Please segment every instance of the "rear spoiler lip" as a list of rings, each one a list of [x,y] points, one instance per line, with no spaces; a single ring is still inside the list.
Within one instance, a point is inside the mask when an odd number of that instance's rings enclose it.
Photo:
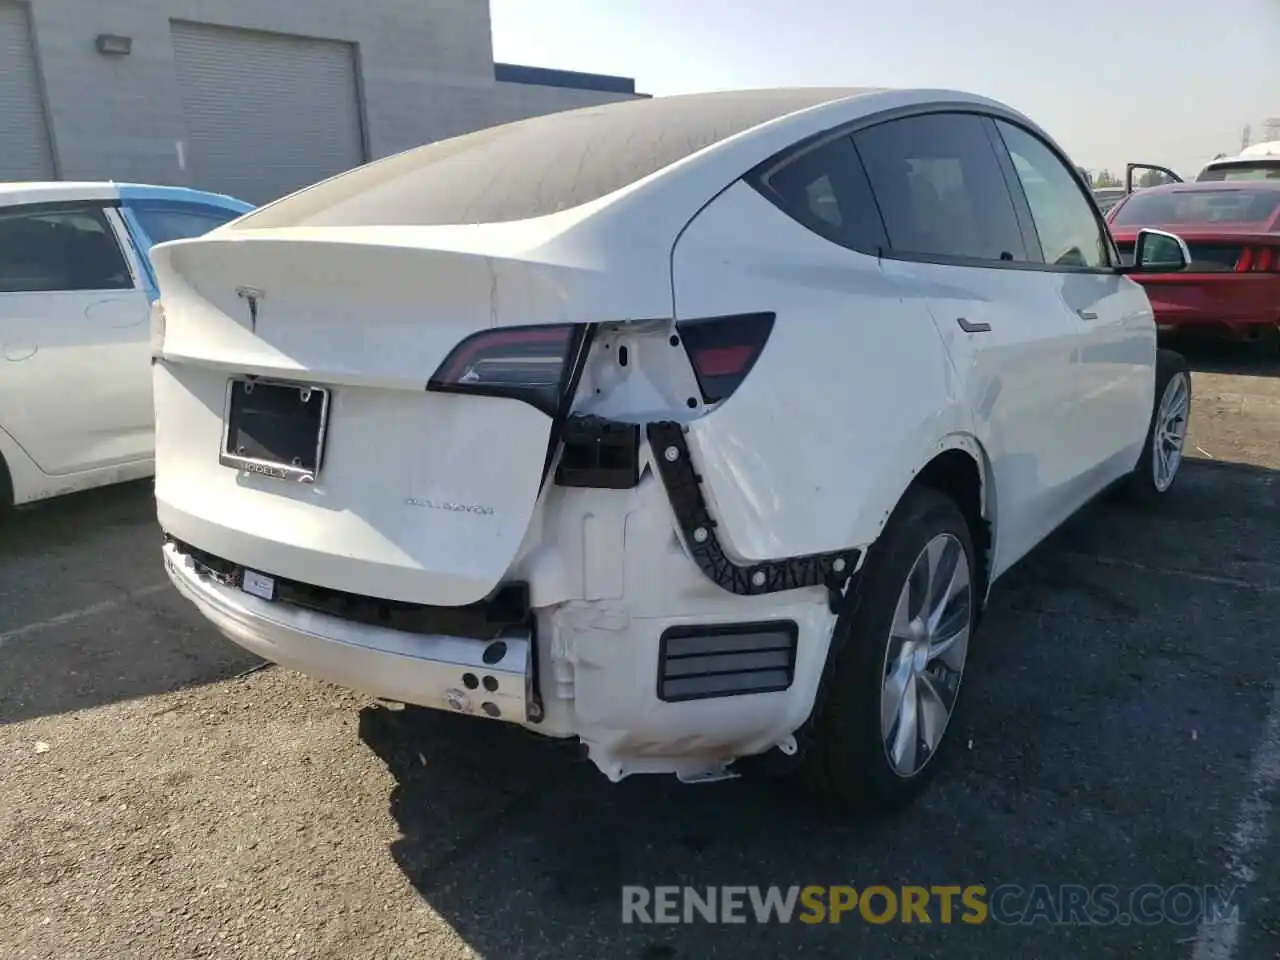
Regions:
[[[1201,226],[1193,229],[1180,228],[1176,225],[1145,224],[1138,226],[1128,226],[1118,229],[1112,225],[1111,234],[1118,243],[1135,242],[1138,231],[1142,229],[1156,229],[1176,234],[1188,243],[1237,243],[1244,244],[1267,242],[1273,239],[1265,229],[1243,231],[1238,229],[1224,230],[1205,229]]]

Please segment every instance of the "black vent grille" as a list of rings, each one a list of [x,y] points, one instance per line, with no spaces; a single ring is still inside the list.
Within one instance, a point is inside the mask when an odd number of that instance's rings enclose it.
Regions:
[[[794,621],[769,621],[760,623],[713,626],[680,626],[668,628],[660,638],[659,653],[658,696],[664,703],[782,691],[791,687],[794,677],[798,630]]]

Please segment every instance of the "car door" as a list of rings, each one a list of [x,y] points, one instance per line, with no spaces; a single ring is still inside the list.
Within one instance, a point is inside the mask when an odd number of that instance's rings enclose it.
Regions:
[[[1180,183],[1184,181],[1177,173],[1163,166],[1141,163],[1127,163],[1126,167],[1125,182],[1125,196],[1138,189],[1171,183]],[[1145,171],[1141,176],[1137,176],[1138,171]]]
[[[1007,120],[991,121],[1015,179],[1015,202],[1023,203],[1034,228],[1039,270],[1053,287],[1055,306],[1062,311],[1065,323],[1078,327],[1080,342],[1076,355],[1078,382],[1071,426],[1066,430],[1082,468],[1070,499],[1080,505],[1131,468],[1146,434],[1151,410],[1156,332],[1149,302],[1139,286],[1117,272],[1118,259],[1105,224],[1062,156],[1038,134]]]
[[[1050,532],[1068,512],[1073,481],[1084,465],[1078,450],[1064,440],[1077,396],[1075,356],[1082,339],[1079,318],[1069,318],[1054,297],[1052,281],[1034,268],[1033,253],[984,119],[977,114],[934,112],[893,119],[856,131],[853,137],[884,219],[889,242],[883,263],[886,275],[899,278],[901,295],[925,300],[954,365],[955,390],[963,395],[972,413],[975,431],[990,460],[999,514],[993,571],[998,575]]]
[[[58,476],[147,459],[153,448],[153,414],[150,407],[147,318],[148,302],[123,247],[114,214],[99,202],[18,205],[0,211],[0,423],[45,474]]]

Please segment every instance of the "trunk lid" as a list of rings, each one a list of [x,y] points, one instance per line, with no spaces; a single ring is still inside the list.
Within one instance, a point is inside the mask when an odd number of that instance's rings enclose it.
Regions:
[[[352,593],[433,605],[461,605],[480,600],[497,587],[527,542],[541,487],[554,417],[535,406],[513,398],[427,391],[428,381],[453,349],[471,334],[497,327],[581,322],[601,318],[597,311],[650,306],[609,298],[601,270],[570,267],[549,254],[532,252],[527,238],[493,228],[298,231],[210,236],[155,248],[163,307],[163,345],[153,371],[156,403],[156,493],[161,526],[179,540],[265,574]],[[306,438],[323,430],[323,448],[312,483],[228,461],[224,453],[284,463],[290,450],[306,459]],[[238,434],[225,423],[229,409],[249,410],[256,403],[254,431]],[[231,382],[246,376],[260,378],[252,402]]]

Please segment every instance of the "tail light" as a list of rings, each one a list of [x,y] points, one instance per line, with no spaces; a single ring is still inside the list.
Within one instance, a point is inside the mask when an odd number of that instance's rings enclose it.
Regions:
[[[1280,273],[1280,252],[1270,246],[1244,247],[1233,269],[1238,273]]]
[[[427,389],[432,391],[506,397],[521,400],[554,417],[560,412],[569,389],[588,326],[567,324],[500,328],[483,331],[466,338],[453,349],[430,379]]]
[[[730,397],[745,379],[760,355],[771,333],[776,315],[772,313],[755,313],[721,317],[692,319],[677,322],[676,327],[692,367],[705,403],[714,403]]]

